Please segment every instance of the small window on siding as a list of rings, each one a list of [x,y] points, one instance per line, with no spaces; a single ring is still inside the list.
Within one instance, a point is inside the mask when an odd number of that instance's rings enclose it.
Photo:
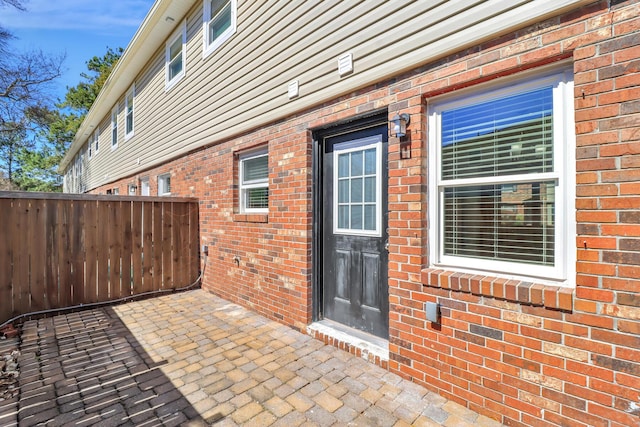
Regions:
[[[125,97],[125,139],[131,138],[134,134],[134,108],[135,88],[134,84]]]
[[[237,4],[236,0],[204,0],[203,28],[204,38],[204,56],[207,56],[220,46],[236,32],[236,24]]]
[[[239,159],[240,165],[239,169],[240,179],[240,211],[244,213],[264,213],[268,212],[269,187],[268,177],[269,175],[268,158],[267,150],[261,150],[241,155]]]
[[[158,176],[158,195],[161,196],[167,196],[171,194],[171,178],[170,174],[166,174]]]
[[[113,109],[111,115],[111,148],[113,149],[117,148],[118,144],[118,106],[116,105]]]
[[[98,153],[99,151],[99,131],[97,128],[93,135],[93,140],[92,142],[94,150],[94,155]]]
[[[165,63],[165,74],[166,72],[165,87],[167,91],[172,87],[185,75],[186,69],[186,23],[183,23],[180,29],[175,33],[173,35],[166,44],[165,53],[166,58]]]
[[[92,159],[93,155],[93,143],[92,139],[89,139],[87,143],[88,148],[87,150],[88,154],[88,158],[89,160]]]

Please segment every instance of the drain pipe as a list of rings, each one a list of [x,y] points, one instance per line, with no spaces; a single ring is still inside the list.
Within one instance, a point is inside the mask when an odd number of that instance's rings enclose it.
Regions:
[[[205,272],[207,264],[208,252],[205,252],[203,257],[204,263],[203,268],[198,277],[192,284],[179,288],[163,289],[146,292],[109,301],[83,304],[61,308],[43,310],[22,314],[14,317],[0,324],[0,329],[1,329],[19,319],[30,316],[42,315],[71,310],[96,307],[124,302],[147,296],[152,296],[172,292],[180,292],[190,290],[200,283]]]

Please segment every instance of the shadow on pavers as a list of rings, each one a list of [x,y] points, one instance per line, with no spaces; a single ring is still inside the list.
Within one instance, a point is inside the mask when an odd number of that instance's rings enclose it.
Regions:
[[[191,420],[194,425],[208,424],[217,420],[204,420],[159,368],[167,362],[154,362],[131,333],[111,307],[97,309],[26,322],[23,327],[20,363],[20,395],[18,407],[18,421],[20,426],[44,425],[55,426],[70,424],[81,426],[86,425],[179,425]]]

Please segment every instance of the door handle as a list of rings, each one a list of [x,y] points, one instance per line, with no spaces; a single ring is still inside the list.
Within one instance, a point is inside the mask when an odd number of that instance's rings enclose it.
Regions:
[[[384,248],[388,253],[389,251],[389,243],[390,242],[386,241],[384,247]]]

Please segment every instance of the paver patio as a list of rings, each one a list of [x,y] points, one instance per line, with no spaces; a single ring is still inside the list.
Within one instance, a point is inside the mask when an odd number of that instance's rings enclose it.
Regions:
[[[0,425],[155,426],[191,425],[320,426],[344,425],[361,426],[500,426],[497,422],[473,412],[366,361],[200,290],[187,292],[28,322],[23,326],[20,363],[20,397],[15,410],[0,410]]]

